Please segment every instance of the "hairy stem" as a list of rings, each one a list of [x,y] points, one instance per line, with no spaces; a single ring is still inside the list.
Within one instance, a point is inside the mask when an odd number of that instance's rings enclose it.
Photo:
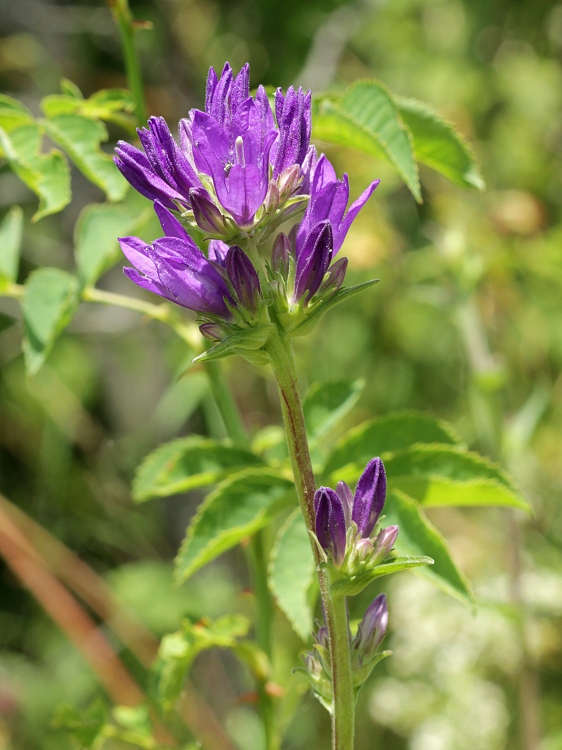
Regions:
[[[266,346],[277,380],[289,452],[293,470],[296,490],[302,513],[308,530],[313,532],[315,527],[314,496],[316,486],[310,456],[294,358],[291,345],[287,339],[276,332]],[[346,605],[344,599],[332,599],[327,574],[319,567],[321,559],[316,545],[311,538],[311,546],[316,564],[324,613],[329,636],[333,692],[332,715],[332,750],[353,750],[354,740],[354,700]]]

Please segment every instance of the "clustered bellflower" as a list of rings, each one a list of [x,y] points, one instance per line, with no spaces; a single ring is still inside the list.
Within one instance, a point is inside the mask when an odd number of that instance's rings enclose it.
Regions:
[[[377,523],[382,512],[386,497],[386,475],[384,465],[380,458],[376,457],[369,462],[359,479],[354,494],[345,482],[339,481],[336,490],[326,487],[319,487],[314,496],[316,538],[327,559],[335,568],[344,570],[350,574],[355,574],[361,569],[371,568],[381,563],[390,552],[395,542],[399,531],[398,526],[391,526],[379,531]]]
[[[348,176],[339,179],[328,159],[311,144],[311,93],[300,89],[276,90],[273,109],[263,86],[251,97],[248,64],[236,76],[227,62],[219,78],[212,67],[208,75],[204,111],[194,109],[180,122],[177,142],[163,118],[151,116],[146,127],[137,130],[141,148],[122,141],[117,145],[115,163],[123,175],[138,192],[152,200],[165,236],[148,245],[135,237],[120,238],[121,248],[133,267],[125,269],[126,275],[138,285],[197,313],[203,334],[217,343],[240,331],[265,331],[262,337],[254,335],[247,348],[259,347],[275,322],[288,334],[298,336],[308,315],[331,298],[343,284],[348,259],[334,260],[355,217],[379,183],[375,180],[349,208]],[[272,246],[270,261],[262,260],[258,249],[269,240]],[[205,238],[200,248],[188,233],[193,227]],[[244,350],[244,341],[238,334],[237,341]],[[282,223],[288,226],[284,233],[279,230]]]

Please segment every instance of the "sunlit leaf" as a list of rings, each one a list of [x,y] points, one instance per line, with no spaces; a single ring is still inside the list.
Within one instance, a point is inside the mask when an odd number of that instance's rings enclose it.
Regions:
[[[268,523],[275,512],[296,502],[294,484],[271,470],[247,469],[236,474],[219,485],[206,499],[199,508],[188,528],[186,537],[176,560],[176,575],[179,580],[185,580],[197,570],[257,531]]]
[[[99,121],[75,114],[63,114],[44,121],[44,125],[50,137],[65,150],[72,160],[88,179],[103,190],[111,201],[117,201],[123,198],[128,188],[128,184],[116,168],[110,155],[103,152],[100,148],[100,142],[107,140],[107,131],[103,124]]]
[[[39,198],[39,208],[32,220],[36,221],[45,216],[59,211],[69,203],[71,198],[69,167],[63,155],[54,149],[48,154],[41,153],[42,135],[38,124],[33,123],[13,128],[9,133],[0,126],[0,147],[6,160],[11,168],[18,176]]]
[[[326,433],[351,410],[358,400],[365,385],[365,381],[361,378],[353,381],[344,380],[313,384],[308,390],[303,402],[303,407],[307,431],[311,439],[319,438]]]
[[[313,614],[309,593],[315,577],[315,567],[310,540],[300,509],[296,509],[290,516],[279,532],[272,553],[269,569],[269,584],[278,605],[290,622],[297,634],[305,641],[309,641],[313,628]]]
[[[474,597],[469,582],[454,562],[445,540],[438,530],[429,522],[415,501],[400,492],[391,491],[385,506],[385,526],[397,524],[400,528],[395,547],[399,554],[412,555],[428,554],[435,563],[430,567],[421,568],[422,573],[430,578],[449,594],[459,599],[470,606],[474,605]]]
[[[440,173],[459,186],[481,190],[485,187],[484,181],[477,167],[474,156],[468,144],[453,126],[427,105],[412,99],[398,98],[397,103],[401,117],[412,133],[415,157],[418,161],[427,165]]]
[[[263,466],[263,461],[253,453],[230,445],[195,436],[190,436],[167,443],[159,447],[144,460],[138,469],[134,479],[132,492],[135,500],[142,501],[155,497],[163,497],[219,482],[234,472],[250,466]]]
[[[385,158],[394,168],[402,178],[418,202],[421,202],[421,192],[417,167],[414,156],[412,137],[401,117],[396,103],[390,91],[381,83],[375,80],[364,80],[353,84],[339,97],[327,97],[316,100],[316,106],[313,115],[313,137],[331,143],[352,148],[377,158]]]
[[[23,212],[19,206],[13,206],[5,216],[0,224],[0,290],[5,282],[13,282],[17,280],[23,225]]]
[[[54,268],[42,268],[33,272],[26,281],[22,307],[24,327],[24,351],[26,367],[29,374],[34,374],[39,370],[52,348],[57,338],[71,320],[78,304],[78,280],[70,274],[62,270]]]
[[[422,413],[406,411],[392,413],[364,423],[348,432],[338,443],[326,462],[324,473],[330,474],[351,463],[364,466],[372,457],[407,448],[418,443],[436,443],[453,445],[460,445],[460,440],[449,425]],[[340,480],[338,475],[334,481]]]

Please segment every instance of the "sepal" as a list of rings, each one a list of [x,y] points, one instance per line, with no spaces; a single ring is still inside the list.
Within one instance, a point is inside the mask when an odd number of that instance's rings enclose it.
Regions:
[[[267,342],[275,329],[274,325],[270,323],[235,331],[229,334],[222,340],[195,358],[192,362],[199,362],[215,360],[234,354],[242,354],[242,356],[246,356],[251,353],[257,353]],[[266,364],[268,359],[264,352],[265,359],[262,364]]]

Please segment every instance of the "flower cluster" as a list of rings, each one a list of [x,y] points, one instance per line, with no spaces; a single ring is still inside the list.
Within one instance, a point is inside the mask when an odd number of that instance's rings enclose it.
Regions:
[[[382,562],[394,546],[399,530],[398,526],[390,526],[382,530],[378,530],[378,521],[383,509],[386,497],[386,475],[384,465],[381,459],[376,457],[369,462],[358,481],[353,495],[346,482],[340,481],[335,491],[328,487],[321,487],[315,492],[314,503],[316,516],[315,523],[315,531],[318,542],[329,561],[335,568],[353,576],[361,570],[371,569]]]
[[[385,594],[380,594],[370,604],[357,628],[355,635],[350,637],[350,648],[354,687],[356,691],[362,686],[376,665],[392,652],[378,650],[387,630],[388,622],[388,608]],[[313,635],[314,641],[312,649],[303,654],[305,669],[301,670],[309,681],[318,699],[329,709],[332,701],[331,666],[328,628],[319,622],[317,629]]]
[[[121,247],[134,268],[124,270],[129,278],[142,287],[198,313],[203,334],[218,342],[241,330],[277,322],[288,334],[295,331],[312,309],[328,301],[343,284],[347,263],[345,257],[333,262],[355,217],[379,183],[375,180],[349,208],[348,176],[338,179],[330,162],[311,145],[311,93],[290,87],[285,94],[279,88],[275,94],[273,111],[266,90],[260,86],[254,96],[250,96],[248,64],[235,77],[227,62],[219,78],[211,67],[207,81],[205,111],[194,109],[180,123],[177,143],[163,118],[154,116],[138,133],[142,150],[126,142],[119,142],[114,163],[136,191],[152,200],[165,236],[149,245],[134,237],[121,238]],[[269,263],[261,259],[258,248],[271,238],[273,249]],[[203,239],[202,251],[187,232],[194,228]],[[287,233],[278,232],[280,225],[291,220],[294,224]]]

